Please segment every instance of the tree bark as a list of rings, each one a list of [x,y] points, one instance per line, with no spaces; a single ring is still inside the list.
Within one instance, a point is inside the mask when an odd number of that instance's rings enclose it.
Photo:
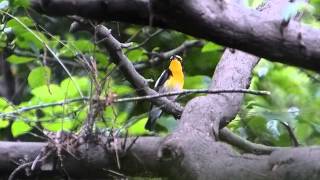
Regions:
[[[204,0],[191,0],[189,1],[181,0],[81,0],[75,1],[71,0],[31,0],[33,8],[40,12],[54,16],[76,15],[88,18],[108,21],[112,20],[145,25],[150,25],[163,28],[173,29],[181,32],[212,41],[225,46],[237,49],[274,61],[318,71],[320,70],[320,63],[318,60],[320,57],[320,31],[316,29],[291,21],[287,27],[281,27],[282,17],[278,16],[276,17],[264,16],[258,11],[246,8],[234,1]],[[285,8],[282,1],[278,0],[279,6],[283,7],[282,12]]]
[[[268,180],[272,179],[277,180],[293,179],[306,180],[316,180],[320,178],[319,170],[320,166],[320,149],[317,147],[302,147],[276,151],[269,155],[262,155],[258,156],[249,154],[245,154],[241,155],[231,150],[229,146],[224,143],[214,142],[210,137],[202,139],[196,142],[186,138],[182,139],[180,145],[184,144],[172,154],[164,151],[162,155],[158,150],[161,145],[162,138],[143,137],[138,139],[132,147],[126,152],[118,149],[121,169],[117,167],[114,149],[107,150],[101,146],[94,144],[89,145],[85,144],[79,147],[76,156],[78,160],[64,152],[65,157],[63,162],[65,170],[71,178],[98,178],[124,175],[131,176],[149,176],[168,177],[169,174],[171,179],[201,179],[205,180],[209,179],[216,180]],[[1,177],[10,174],[16,166],[16,162],[23,160],[31,163],[46,144],[47,143],[21,142],[0,142],[0,169]],[[57,159],[50,158],[42,163],[38,163],[37,168],[42,170],[34,174],[40,177],[50,177],[61,174],[61,170],[56,168],[54,164],[58,164]],[[121,147],[124,139],[118,139],[117,143],[117,147]],[[182,165],[188,167],[190,171],[179,168]],[[127,146],[131,143],[133,139],[128,139]],[[116,171],[119,175],[111,172]]]

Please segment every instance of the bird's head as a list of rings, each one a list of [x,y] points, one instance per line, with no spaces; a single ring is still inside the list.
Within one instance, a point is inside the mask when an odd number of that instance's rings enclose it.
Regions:
[[[175,60],[179,61],[182,65],[182,63],[183,59],[181,59],[183,58],[178,55],[174,55],[170,57],[170,62],[171,62]]]
[[[181,57],[177,55],[174,55],[170,57],[170,63],[169,68],[171,72],[182,72],[182,61],[183,61]]]

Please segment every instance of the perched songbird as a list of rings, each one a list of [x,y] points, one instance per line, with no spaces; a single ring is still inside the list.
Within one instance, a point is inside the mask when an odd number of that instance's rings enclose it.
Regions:
[[[182,64],[182,59],[179,55],[175,55],[170,57],[170,61],[169,68],[163,71],[159,78],[158,79],[155,84],[154,89],[160,93],[165,93],[170,92],[179,91],[183,90],[184,80],[184,76]],[[154,130],[156,124],[156,120],[161,116],[162,112],[161,108],[158,107],[154,105],[151,105],[151,111],[150,109],[148,120],[145,126],[145,129],[152,131]],[[169,96],[168,99],[174,101],[177,97],[178,96]]]

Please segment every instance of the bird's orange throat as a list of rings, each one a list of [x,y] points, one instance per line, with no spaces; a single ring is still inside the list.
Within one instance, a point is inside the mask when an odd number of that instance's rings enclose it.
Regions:
[[[184,76],[182,68],[182,65],[180,61],[176,60],[172,60],[170,63],[169,68],[172,74],[171,75],[169,78],[167,83],[168,87],[181,90],[183,89],[184,81]]]

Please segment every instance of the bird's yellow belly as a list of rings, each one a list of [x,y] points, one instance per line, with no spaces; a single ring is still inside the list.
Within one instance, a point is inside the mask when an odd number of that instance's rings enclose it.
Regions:
[[[166,81],[165,86],[168,90],[176,91],[183,90],[183,86],[184,82],[183,77],[182,79],[178,78],[171,77]]]

